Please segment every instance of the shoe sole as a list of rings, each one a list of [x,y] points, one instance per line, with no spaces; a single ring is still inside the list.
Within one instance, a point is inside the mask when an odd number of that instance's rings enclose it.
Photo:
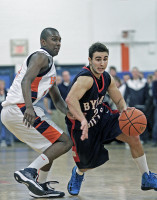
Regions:
[[[70,183],[69,181],[67,188],[69,194],[75,196],[76,196],[80,193],[74,194],[70,193],[69,189],[69,185]]]
[[[155,189],[153,190],[157,191],[157,188],[144,187],[141,186],[141,190],[145,191]]]
[[[29,192],[29,194],[31,197],[38,198],[59,198],[65,196],[65,193],[61,194],[60,193],[59,197],[57,193],[56,195],[52,194],[54,195],[50,194],[43,195],[39,196],[41,195],[36,195],[31,192]]]
[[[31,192],[37,195],[43,195],[44,193],[44,191],[41,186],[41,189],[40,186],[39,186],[33,181],[24,176],[21,172],[17,171],[14,173],[14,177],[17,182],[21,183],[26,185]]]

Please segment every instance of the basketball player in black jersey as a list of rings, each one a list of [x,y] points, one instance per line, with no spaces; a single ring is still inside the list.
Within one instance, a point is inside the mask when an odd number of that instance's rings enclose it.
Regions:
[[[155,175],[149,171],[145,155],[139,137],[129,137],[122,133],[120,129],[118,120],[119,116],[119,112],[129,112],[129,110],[133,108],[127,108],[126,104],[120,92],[116,86],[113,78],[105,71],[108,63],[109,51],[106,46],[100,43],[94,43],[89,49],[89,66],[83,68],[81,72],[74,78],[70,91],[66,99],[66,102],[71,113],[72,113],[76,120],[72,120],[66,117],[66,121],[73,143],[73,155],[76,165],[73,169],[71,178],[68,184],[68,192],[72,195],[76,195],[80,192],[81,185],[85,172],[90,169],[95,168],[105,163],[108,159],[108,151],[104,147],[103,143],[115,138],[118,140],[125,142],[129,144],[132,156],[142,175],[142,184],[141,189],[146,190],[153,189],[157,190],[157,179]],[[110,97],[116,105],[118,110],[116,111],[111,110],[107,104],[103,102],[106,92],[110,95]]]

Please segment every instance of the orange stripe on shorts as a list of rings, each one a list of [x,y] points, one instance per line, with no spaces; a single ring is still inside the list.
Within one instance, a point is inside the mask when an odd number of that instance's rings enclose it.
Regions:
[[[56,130],[56,129],[51,126],[50,126],[41,134],[46,138],[52,143],[54,143],[61,135],[61,133]]]
[[[21,108],[25,106],[25,103],[20,103],[22,104],[17,104],[18,107]]]
[[[34,128],[36,129],[46,120],[42,121]],[[37,119],[37,118],[36,117],[36,119]]]

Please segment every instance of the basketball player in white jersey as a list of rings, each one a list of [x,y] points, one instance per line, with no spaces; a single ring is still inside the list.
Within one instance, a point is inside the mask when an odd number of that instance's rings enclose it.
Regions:
[[[38,50],[26,58],[11,87],[6,98],[2,105],[3,107],[1,115],[3,124],[20,140],[28,145],[36,151],[40,153],[40,156],[24,169],[15,172],[14,176],[17,181],[26,185],[30,191],[30,195],[33,197],[60,197],[64,196],[64,192],[55,191],[49,187],[49,182],[45,182],[52,164],[53,160],[65,153],[72,147],[72,143],[68,136],[52,121],[47,118],[41,108],[34,106],[38,101],[49,92],[50,95],[55,105],[59,110],[72,119],[72,116],[67,108],[66,104],[62,98],[56,84],[56,69],[52,58],[57,55],[60,49],[61,43],[61,38],[59,32],[53,28],[45,28],[42,32],[40,38],[41,49]],[[40,169],[39,176],[37,175]]]

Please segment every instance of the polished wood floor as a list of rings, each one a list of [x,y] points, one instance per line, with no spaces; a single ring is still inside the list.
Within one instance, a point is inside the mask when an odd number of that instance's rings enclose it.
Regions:
[[[157,191],[152,190],[148,191],[143,191],[140,189],[141,183],[141,176],[135,164],[132,160],[129,150],[125,148],[125,145],[110,144],[105,147],[109,150],[110,156],[110,161],[98,168],[87,172],[79,196],[73,196],[69,195],[66,188],[68,182],[71,175],[71,170],[74,165],[74,162],[72,158],[71,151],[56,160],[49,175],[49,180],[55,180],[59,181],[59,185],[56,185],[56,189],[60,190],[65,192],[65,197],[58,199],[71,200],[157,200]],[[12,147],[6,147],[0,148],[0,200],[29,200],[34,199],[29,196],[27,187],[25,185],[17,183],[14,179],[13,175],[14,171],[18,170],[27,166],[38,156],[38,154],[25,145],[21,143],[17,143]],[[150,170],[157,173],[157,148],[152,148],[149,144],[144,146]]]

